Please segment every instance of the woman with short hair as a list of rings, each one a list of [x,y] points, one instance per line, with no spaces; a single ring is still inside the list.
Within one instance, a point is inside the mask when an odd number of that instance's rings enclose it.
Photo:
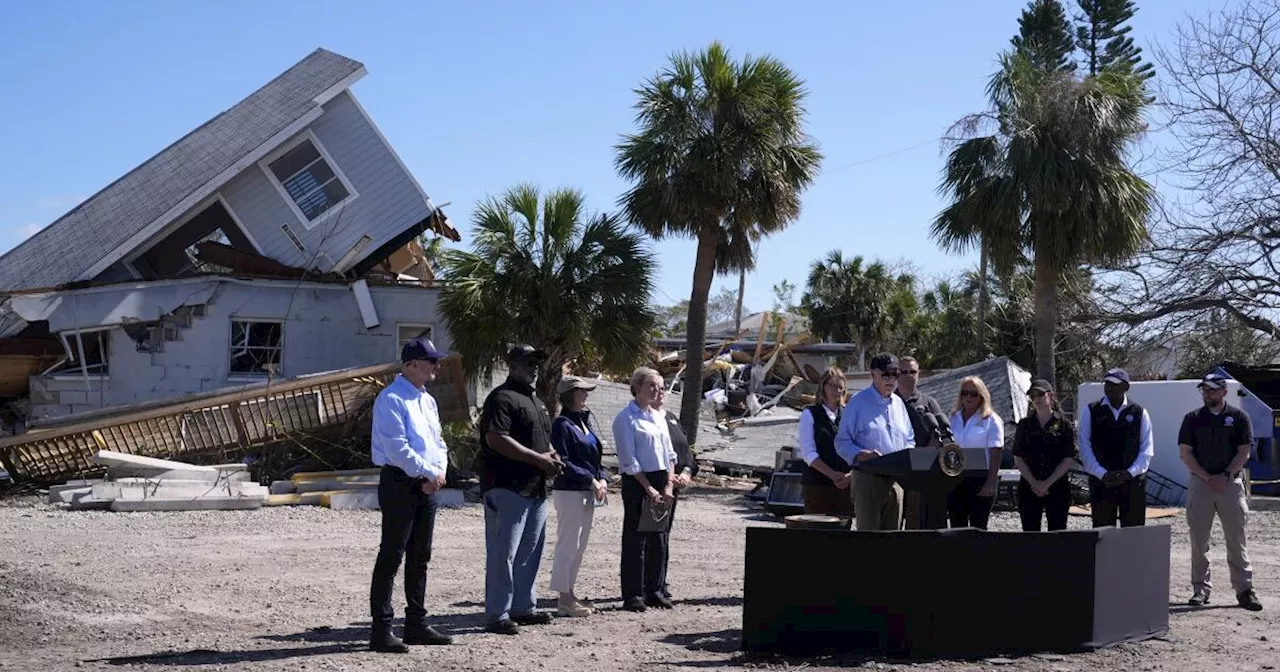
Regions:
[[[654,408],[654,402],[665,397],[664,381],[657,371],[647,366],[635,370],[631,378],[632,401],[620,411],[613,421],[613,431],[622,482],[622,494],[624,513],[620,569],[623,609],[642,612],[648,607],[671,608],[673,603],[663,594],[663,572],[669,538],[669,533],[663,524],[656,525],[663,531],[640,531],[641,518],[646,508],[660,514],[669,510],[674,498],[676,456],[664,413]]]
[[[948,496],[947,505],[951,528],[972,527],[986,530],[998,487],[998,474],[1004,443],[1003,419],[993,411],[990,392],[982,379],[975,375],[962,379],[950,423],[950,428],[956,444],[963,448],[985,448],[986,472],[964,476]]]
[[[557,535],[554,552],[550,589],[558,593],[557,611],[561,616],[578,617],[591,615],[594,610],[576,596],[574,588],[591,532],[595,506],[606,497],[607,473],[602,464],[602,441],[593,428],[591,413],[586,404],[589,394],[597,385],[576,376],[565,376],[556,384],[562,413],[553,421],[550,442],[564,463],[564,471],[554,480],[552,498],[557,516]]]

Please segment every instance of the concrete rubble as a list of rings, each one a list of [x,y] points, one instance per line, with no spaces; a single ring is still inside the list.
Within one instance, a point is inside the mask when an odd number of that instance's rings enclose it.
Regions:
[[[54,504],[67,504],[71,510],[150,511],[233,510],[257,509],[266,506],[319,506],[335,509],[379,509],[378,486],[380,468],[298,473],[288,480],[275,481],[268,487],[253,481],[246,463],[205,466],[102,450],[92,456],[93,463],[106,467],[105,478],[72,480],[49,488],[48,501]],[[457,507],[465,504],[464,490],[445,488],[438,495],[440,506]]]

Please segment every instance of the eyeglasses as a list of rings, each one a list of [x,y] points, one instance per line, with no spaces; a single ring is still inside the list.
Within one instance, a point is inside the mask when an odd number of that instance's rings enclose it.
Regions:
[[[901,371],[895,370],[890,371],[880,371],[879,373],[881,377],[888,378],[893,378],[895,379],[899,377]]]
[[[1029,397],[1034,400],[1045,396],[1045,392],[1037,390],[1029,393]]]
[[[904,370],[900,372],[903,375],[919,375],[919,370]]]
[[[960,392],[960,396],[965,397],[980,397],[981,395],[977,391],[971,390],[963,390]]]

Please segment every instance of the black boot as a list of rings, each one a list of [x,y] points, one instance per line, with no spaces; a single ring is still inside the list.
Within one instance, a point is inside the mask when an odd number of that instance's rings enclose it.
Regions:
[[[370,650],[377,652],[388,653],[405,653],[409,652],[409,648],[402,640],[395,636],[391,630],[390,626],[375,625],[372,630],[370,642]]]
[[[404,643],[408,645],[448,645],[452,643],[453,638],[438,631],[431,626],[423,624],[423,625],[412,626],[406,625],[404,629],[403,638]]]

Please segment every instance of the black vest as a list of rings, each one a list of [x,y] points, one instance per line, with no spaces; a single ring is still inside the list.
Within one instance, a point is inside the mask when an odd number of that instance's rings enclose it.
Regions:
[[[850,466],[837,453],[835,449],[835,438],[837,433],[841,415],[841,411],[837,410],[837,419],[833,422],[829,417],[823,405],[819,402],[809,407],[804,411],[811,414],[813,421],[813,437],[817,450],[818,456],[826,465],[839,472],[849,472]],[[802,478],[802,484],[814,484],[833,485],[830,479],[810,466],[806,466]]]
[[[1135,403],[1131,403],[1122,409],[1117,419],[1110,405],[1100,400],[1089,405],[1091,426],[1091,446],[1098,464],[1108,471],[1119,470],[1127,470],[1138,458],[1141,439],[1141,425],[1143,410],[1141,406]]]

